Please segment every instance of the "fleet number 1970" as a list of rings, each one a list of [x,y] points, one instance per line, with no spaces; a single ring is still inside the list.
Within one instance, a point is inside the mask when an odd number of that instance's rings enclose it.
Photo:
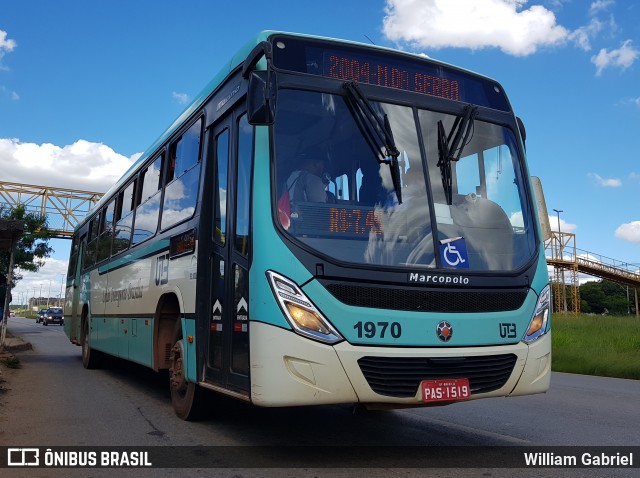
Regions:
[[[402,332],[400,323],[396,322],[388,322],[384,321],[376,322],[367,321],[365,322],[359,321],[354,326],[354,328],[357,332],[357,337],[361,338],[365,337],[370,339],[373,338],[385,338],[388,332],[392,338],[398,338],[401,336]]]

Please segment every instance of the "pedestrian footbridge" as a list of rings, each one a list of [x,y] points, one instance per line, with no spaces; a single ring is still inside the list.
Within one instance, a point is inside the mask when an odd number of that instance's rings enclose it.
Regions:
[[[567,302],[566,291],[570,288],[572,312],[576,314],[580,313],[579,282],[579,273],[608,280],[633,289],[635,294],[636,317],[638,317],[638,288],[640,288],[640,265],[627,263],[576,248],[575,234],[552,231],[552,235],[545,243],[545,254],[548,265],[553,267],[554,301],[554,310],[561,311],[567,311]]]

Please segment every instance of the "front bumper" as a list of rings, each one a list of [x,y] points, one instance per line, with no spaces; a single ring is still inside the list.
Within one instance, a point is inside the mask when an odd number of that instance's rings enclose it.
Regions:
[[[512,345],[473,347],[434,347],[426,348],[374,347],[354,346],[345,341],[333,346],[322,344],[303,338],[288,330],[257,322],[251,322],[251,398],[254,404],[262,406],[285,406],[347,403],[382,404],[389,406],[424,406],[419,378],[415,386],[415,393],[402,396],[394,396],[375,392],[381,388],[373,386],[362,371],[359,360],[365,357],[374,361],[378,358],[397,360],[420,358],[459,361],[481,359],[486,356],[508,356],[513,357],[511,370],[497,388],[487,392],[472,393],[471,399],[490,397],[524,395],[544,392],[549,388],[551,367],[551,336],[549,332],[531,345],[520,343]],[[422,379],[432,378],[425,375]]]

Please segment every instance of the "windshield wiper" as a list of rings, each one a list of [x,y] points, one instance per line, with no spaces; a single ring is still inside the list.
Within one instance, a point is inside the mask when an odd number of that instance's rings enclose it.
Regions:
[[[452,205],[452,195],[453,189],[452,185],[451,162],[456,162],[460,159],[462,152],[468,141],[473,129],[474,119],[477,113],[477,107],[470,105],[466,105],[462,116],[457,116],[448,137],[445,132],[443,123],[440,119],[437,124],[438,146],[439,159],[437,165],[441,170],[442,181],[446,199],[448,205]]]
[[[361,90],[356,82],[346,82],[343,86],[347,94],[349,108],[357,122],[366,141],[379,163],[384,163],[389,165],[392,182],[398,203],[402,205],[402,194],[400,180],[400,170],[398,158],[400,153],[396,146],[387,113],[381,118]]]

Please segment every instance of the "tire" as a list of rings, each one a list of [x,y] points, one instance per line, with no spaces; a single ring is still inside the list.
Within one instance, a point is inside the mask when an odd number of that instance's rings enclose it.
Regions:
[[[43,323],[44,326],[47,326],[48,324],[46,320],[44,320]]]
[[[102,356],[101,352],[91,349],[90,344],[90,340],[88,319],[85,318],[82,322],[81,338],[82,356],[82,362],[85,369],[93,369],[100,368],[101,364]]]
[[[173,341],[170,357],[169,382],[172,406],[176,415],[183,420],[188,421],[196,420],[204,417],[205,413],[205,392],[200,386],[195,383],[187,381],[184,372],[184,349],[182,337],[181,321],[177,320],[174,328]]]

